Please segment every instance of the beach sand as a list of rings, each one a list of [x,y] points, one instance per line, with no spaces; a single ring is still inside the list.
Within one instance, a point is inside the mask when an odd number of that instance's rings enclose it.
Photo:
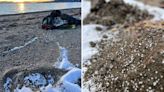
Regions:
[[[144,2],[146,4],[148,4],[154,6],[164,7],[164,0],[138,0]]]
[[[24,14],[10,15],[0,16],[0,92],[3,92],[3,81],[4,74],[10,71],[11,70],[15,69],[15,71],[28,71],[37,69],[41,67],[48,67],[48,69],[52,69],[53,65],[57,60],[59,56],[59,48],[57,44],[57,42],[62,46],[68,49],[69,59],[73,64],[78,64],[80,68],[81,50],[81,27],[79,26],[73,29],[53,30],[45,30],[41,29],[41,23],[42,19],[50,13],[50,11],[45,11],[47,12],[43,12]],[[61,10],[62,12],[70,15],[74,15],[76,18],[80,18],[80,9],[71,9],[67,10]],[[25,43],[29,43],[29,44],[22,48],[17,50],[12,51],[8,51],[16,47],[25,46]],[[33,41],[30,44],[29,41]],[[61,75],[63,71],[61,69]],[[42,69],[39,70],[42,71]]]

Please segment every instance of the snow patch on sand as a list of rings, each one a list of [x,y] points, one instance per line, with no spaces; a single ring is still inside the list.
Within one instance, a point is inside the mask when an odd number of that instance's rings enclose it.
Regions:
[[[40,89],[41,91],[42,92],[60,92],[59,89],[55,88],[50,84],[49,85]]]
[[[100,27],[103,28],[103,26],[94,24],[89,24],[91,25],[84,25],[83,28],[82,37],[83,35],[82,39],[82,43],[83,41],[82,46],[82,52],[83,60],[81,61],[84,61],[90,58],[90,57],[98,52],[96,48],[91,48],[89,43],[92,41],[92,42],[96,42],[101,40],[101,32],[96,31],[96,27]]]
[[[62,87],[63,88],[61,92],[81,92],[81,90],[80,86],[79,86],[76,84],[65,81],[64,80]]]
[[[101,25],[95,24],[87,24],[89,25],[84,25],[83,28],[82,37],[83,35],[82,39],[82,43],[83,41],[82,46],[82,61],[85,61],[82,63],[90,63],[88,62],[84,62],[91,58],[91,56],[92,56],[97,53],[98,53],[98,51],[96,47],[94,47],[94,48],[90,46],[90,42],[98,42],[102,39],[104,35],[108,36],[107,40],[108,39],[115,39],[115,38],[118,33],[118,31],[115,32],[107,31],[107,27]],[[96,29],[97,27],[102,29],[102,31],[97,31]]]
[[[80,78],[81,80],[81,69],[75,67],[68,59],[68,53],[67,49],[59,45],[59,43],[57,43],[59,47],[60,51],[60,55],[57,61],[58,62],[54,64],[55,67],[60,69],[69,70],[66,74],[62,76],[55,88],[46,89],[49,90],[56,90],[51,92],[81,92],[81,87],[77,84],[75,83],[77,83]],[[48,91],[42,91],[45,92],[50,92]]]
[[[41,89],[41,92],[81,92],[81,87],[77,84],[76,84],[79,78],[80,80],[81,76],[81,69],[75,68],[73,69],[72,69],[64,75],[62,77],[58,82],[56,86],[54,87],[51,85],[46,86],[46,87]]]
[[[11,87],[12,79],[8,77],[6,80],[5,84],[3,85],[4,87],[5,92],[10,92]]]
[[[42,92],[81,92],[81,88],[77,83],[80,78],[81,80],[81,69],[75,67],[68,59],[68,53],[67,49],[59,45],[59,42],[58,44],[60,51],[60,55],[57,61],[58,62],[54,64],[55,67],[60,69],[69,70],[65,75],[63,75],[54,88],[52,85],[50,85],[46,86],[43,91],[43,89],[42,88]]]
[[[34,92],[29,88],[24,86],[20,89],[18,88],[13,91],[15,92]]]
[[[40,90],[42,92],[81,92],[81,88],[77,83],[78,81],[81,77],[81,70],[82,69],[74,68],[72,69],[64,75],[62,77],[55,86],[52,86],[52,84],[47,84],[49,85],[45,86],[40,87]],[[46,83],[45,79],[39,77],[41,76],[37,74],[37,77],[32,76],[28,76],[28,80],[29,78],[31,81],[31,77],[33,81],[37,83],[33,83],[36,85],[38,84],[40,86],[40,85],[44,85]],[[16,92],[34,92],[29,88],[24,86],[20,89],[18,87],[13,91]],[[10,90],[8,91],[4,91],[6,92],[10,92]],[[44,80],[39,80],[38,79],[42,79]],[[38,80],[39,81],[35,81],[37,80]],[[26,77],[25,79],[27,79]],[[42,82],[39,82],[40,81]]]
[[[60,78],[60,79],[57,83],[57,84],[53,86],[53,84],[52,86],[53,82],[51,77],[49,81],[47,80],[46,82],[46,79],[41,75],[37,73],[38,74],[35,74],[25,77],[25,81],[26,81],[28,85],[30,80],[31,82],[32,80],[33,85],[38,86],[40,86],[40,91],[43,92],[81,92],[81,88],[78,84],[80,78],[81,80],[81,69],[77,68],[71,63],[69,62],[68,57],[68,53],[66,48],[62,47],[58,44],[59,45],[60,53],[60,57],[59,57],[57,62],[54,66],[60,69],[68,70],[68,72]],[[28,89],[30,91],[26,91],[29,92],[33,92],[30,88],[24,87],[20,89],[17,88],[15,92],[25,92],[24,89]],[[49,82],[47,86],[46,87],[47,81]]]
[[[76,84],[81,77],[81,69],[75,68],[71,70],[62,77],[60,81],[62,82],[59,84],[63,84],[60,86],[62,87],[62,91],[60,92],[81,92],[81,87],[77,84]]]
[[[99,42],[102,38],[102,37],[104,34],[108,36],[108,39],[110,39],[114,37],[115,37],[115,32],[106,31],[104,31],[108,29],[104,26],[96,24],[89,24],[87,25],[83,25],[82,38],[82,63],[85,64],[89,65],[91,63],[87,61],[89,60],[87,59],[89,59],[98,52],[97,48],[93,48],[90,46],[90,42]],[[96,88],[92,81],[92,79],[86,82],[82,85],[82,88],[84,92],[89,92],[93,91],[94,92]],[[83,1],[83,8],[84,6],[82,13],[83,11],[83,19],[90,13],[91,5],[90,1]],[[82,79],[84,75],[84,74],[87,69],[87,67],[83,67],[82,74]],[[98,27],[102,29],[102,31],[97,31],[96,28]],[[82,81],[83,83],[83,80]]]
[[[60,55],[57,60],[57,62],[55,62],[54,66],[57,68],[62,69],[69,70],[73,68],[74,68],[74,66],[68,59],[68,53],[67,49],[59,45],[59,42],[58,44],[60,51]]]
[[[91,6],[91,2],[89,1],[83,1],[82,8],[83,6],[82,11],[82,21],[90,12]]]
[[[73,83],[76,83],[77,81],[81,76],[81,69],[75,68],[73,68],[73,69],[66,73],[61,79],[61,81],[65,81]]]
[[[48,84],[53,84],[54,82],[54,80],[52,76],[50,75],[47,76],[47,78],[42,75],[43,74],[38,73],[34,73],[32,74],[31,74],[27,76],[24,78],[24,82],[26,86],[32,85],[35,86],[40,87],[44,86]]]
[[[34,37],[34,38],[27,42],[23,45],[21,46],[15,47],[7,51],[3,52],[4,54],[18,50],[23,48],[28,45],[32,43],[38,39],[38,37]]]
[[[115,40],[116,38],[115,39],[116,35],[120,32],[116,31],[116,32],[107,31],[107,28],[105,26],[94,24],[90,24],[88,25],[84,25],[83,28],[82,37],[83,35],[82,40],[82,63],[85,64],[89,65],[91,63],[87,60],[89,59],[98,52],[97,48],[95,46],[94,48],[90,46],[90,42],[99,42],[103,37],[103,35],[105,35],[109,37],[106,39],[111,39]],[[94,83],[90,80],[90,81],[84,83],[86,84],[83,84],[83,88],[82,88],[84,92],[92,92],[90,91],[94,92],[94,89],[96,89],[95,85],[91,83]],[[82,77],[83,77],[85,72],[87,69],[87,67],[83,67],[82,73]],[[102,31],[98,31],[97,32],[96,27],[98,27],[102,29]]]

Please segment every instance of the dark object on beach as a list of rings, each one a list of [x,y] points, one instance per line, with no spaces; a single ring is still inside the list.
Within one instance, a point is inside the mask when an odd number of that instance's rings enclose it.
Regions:
[[[90,44],[91,47],[95,47],[96,45],[96,43],[91,41]]]
[[[91,0],[91,6],[92,4],[91,8],[91,12],[96,11],[100,8],[102,8],[103,4],[107,3],[104,1],[106,0]]]
[[[61,11],[57,10],[55,10],[51,12],[51,14],[45,17],[42,22],[42,29],[47,29],[45,30],[52,29],[58,29],[69,28],[75,26],[81,25],[81,20],[75,18],[71,16],[66,14],[62,14]]]
[[[97,32],[98,31],[102,31],[103,29],[100,27],[96,27]]]

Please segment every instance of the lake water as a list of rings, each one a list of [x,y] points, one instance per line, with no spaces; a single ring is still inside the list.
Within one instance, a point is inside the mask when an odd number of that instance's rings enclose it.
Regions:
[[[31,12],[42,11],[55,10],[64,9],[75,8],[79,8],[81,7],[81,3],[79,2],[59,2],[43,3],[25,3],[21,2],[23,3],[0,3],[0,15],[13,14],[24,13]]]

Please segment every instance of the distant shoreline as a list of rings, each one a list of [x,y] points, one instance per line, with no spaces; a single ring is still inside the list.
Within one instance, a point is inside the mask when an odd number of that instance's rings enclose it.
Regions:
[[[0,17],[7,16],[19,15],[30,14],[35,14],[45,12],[49,12],[55,10],[53,9],[51,10],[42,11],[30,12],[22,13],[12,14],[8,14],[0,15]],[[70,8],[68,9],[59,9],[61,10],[65,10],[78,9],[82,9],[80,8]]]
[[[68,2],[82,2],[80,1],[53,1],[41,2],[13,2],[5,1],[7,2],[1,1],[0,2],[1,3],[52,3],[53,2],[58,3],[65,2],[63,3]]]

